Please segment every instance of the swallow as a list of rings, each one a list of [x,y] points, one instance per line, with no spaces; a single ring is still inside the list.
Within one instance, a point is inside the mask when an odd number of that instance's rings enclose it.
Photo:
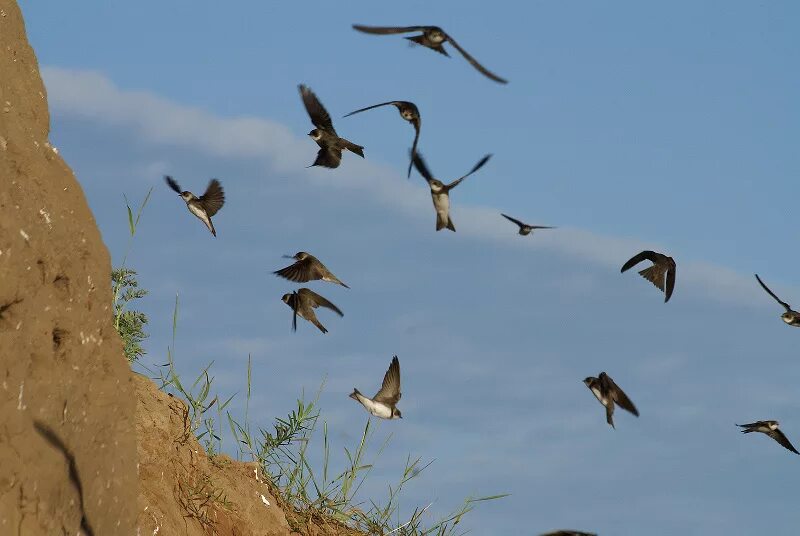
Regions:
[[[331,302],[322,296],[306,288],[300,288],[299,290],[282,295],[282,300],[293,309],[293,313],[292,331],[296,331],[297,327],[297,315],[313,324],[324,333],[329,332],[317,319],[314,309],[320,306],[325,307],[335,312],[341,317],[343,317],[342,311]]]
[[[302,100],[312,123],[316,127],[307,134],[317,143],[320,149],[314,162],[310,167],[317,166],[332,168],[338,167],[341,161],[343,150],[348,150],[364,158],[363,147],[338,136],[334,128],[329,114],[313,92],[306,85],[298,85]]]
[[[282,257],[296,259],[295,263],[282,269],[278,270],[272,273],[289,280],[296,282],[307,282],[313,280],[321,280],[338,284],[346,288],[350,288],[329,271],[325,265],[312,255],[306,252],[298,252],[293,256],[285,255]]]
[[[613,415],[615,408],[615,403],[632,414],[638,417],[639,413],[636,407],[622,390],[614,382],[605,372],[601,372],[599,377],[588,377],[583,380],[584,384],[589,388],[597,399],[606,409],[606,415],[608,424],[614,429]]]
[[[418,153],[413,155],[413,163],[416,168],[429,184],[433,204],[437,214],[436,230],[439,231],[445,227],[455,232],[456,230],[449,214],[450,203],[449,196],[449,192],[467,177],[479,170],[490,158],[491,154],[486,155],[474,166],[470,172],[447,185],[434,178],[428,169],[421,155]]]
[[[401,412],[396,406],[401,397],[400,382],[400,369],[398,357],[394,356],[391,362],[390,366],[385,374],[382,385],[380,389],[373,398],[369,398],[363,395],[355,388],[349,397],[360,403],[371,415],[384,419],[395,419],[402,418]]]
[[[782,320],[788,325],[796,327],[800,327],[800,313],[792,309],[790,305],[778,298],[763,282],[756,273],[755,276],[762,288],[780,304],[787,310],[781,315]]]
[[[165,179],[170,188],[180,195],[185,202],[189,211],[202,221],[210,231],[213,236],[216,237],[216,232],[211,217],[215,215],[225,203],[225,195],[220,183],[217,179],[211,179],[204,194],[199,198],[189,191],[182,191],[177,182],[170,176],[165,176]]]
[[[348,117],[355,114],[379,107],[389,105],[395,106],[398,110],[402,118],[410,123],[415,130],[415,135],[411,151],[412,157],[409,163],[407,174],[409,178],[413,161],[413,155],[416,154],[416,150],[420,133],[421,123],[421,117],[418,108],[414,103],[406,101],[389,101],[356,110],[345,115],[344,117]]]
[[[639,274],[665,293],[665,304],[670,298],[674,289],[676,273],[676,264],[672,257],[652,251],[646,250],[639,253],[627,261],[621,268],[621,274],[645,259],[654,262],[652,266],[640,271]]]
[[[597,536],[597,533],[591,533],[579,531],[567,530],[558,530],[550,532],[540,535],[543,536]]]
[[[368,26],[355,24],[352,27],[356,30],[364,33],[381,35],[407,33],[412,32],[422,32],[420,35],[405,37],[405,39],[433,50],[449,57],[449,55],[442,45],[446,42],[449,42],[473,67],[487,77],[495,81],[506,85],[508,81],[498,76],[487,69],[483,66],[442,29],[436,26],[383,27]]]
[[[796,454],[800,454],[782,432],[778,427],[780,423],[777,421],[757,421],[757,422],[740,425],[737,424],[736,426],[743,428],[742,433],[760,432],[766,434],[777,442],[783,447]]]
[[[539,229],[554,229],[554,227],[548,226],[533,225],[529,225],[507,215],[500,213],[503,217],[519,226],[518,234],[524,236],[531,234],[534,230]]]

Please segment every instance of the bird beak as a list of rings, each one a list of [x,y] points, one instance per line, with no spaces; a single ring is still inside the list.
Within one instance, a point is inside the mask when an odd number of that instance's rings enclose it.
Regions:
[[[285,258],[290,259],[295,257],[291,255],[287,255],[285,254],[281,256],[283,257],[281,258]]]

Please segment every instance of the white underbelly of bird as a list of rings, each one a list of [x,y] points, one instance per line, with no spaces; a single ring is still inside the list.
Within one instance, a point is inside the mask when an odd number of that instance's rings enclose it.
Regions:
[[[365,408],[368,412],[374,416],[385,419],[391,419],[392,413],[391,408],[383,404],[377,403],[370,399],[359,395],[359,401]]]

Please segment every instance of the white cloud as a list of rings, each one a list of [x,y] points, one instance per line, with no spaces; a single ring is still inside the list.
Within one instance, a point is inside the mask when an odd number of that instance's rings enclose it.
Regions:
[[[97,72],[44,67],[42,73],[47,86],[50,105],[60,113],[133,129],[148,142],[191,148],[222,157],[256,159],[278,172],[289,172],[312,182],[315,188],[342,189],[366,191],[390,210],[399,211],[415,219],[426,218],[433,223],[433,211],[428,197],[419,185],[405,180],[401,170],[393,170],[345,154],[348,173],[338,174],[332,182],[328,170],[305,169],[315,154],[315,146],[308,140],[297,138],[286,126],[267,119],[249,116],[228,118],[170,101],[147,92],[121,89],[105,76]],[[460,235],[522,248],[551,250],[617,270],[624,260],[641,249],[667,250],[678,258],[678,284],[720,302],[765,307],[770,305],[749,275],[739,274],[727,268],[702,261],[684,260],[671,248],[627,238],[601,235],[582,229],[564,227],[552,232],[542,232],[527,240],[520,239],[494,208],[459,205],[456,199],[454,206],[454,217]]]

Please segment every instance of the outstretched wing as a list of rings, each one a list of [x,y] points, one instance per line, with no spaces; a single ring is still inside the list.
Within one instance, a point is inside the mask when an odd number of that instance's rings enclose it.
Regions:
[[[764,283],[757,274],[754,274],[759,283],[763,289],[779,303],[788,311],[791,311],[791,307],[785,302],[784,302],[773,293]]]
[[[671,260],[667,269],[666,278],[665,299],[665,303],[669,300],[673,292],[675,284],[676,276],[676,264]]]
[[[302,84],[298,86],[302,100],[314,126],[335,135],[336,133],[329,114],[312,90],[306,86]]]
[[[520,227],[525,227],[523,226],[527,225],[520,221],[505,214],[501,213],[501,216],[514,223]],[[540,227],[535,227],[538,228]]]
[[[351,26],[356,30],[365,33],[380,35],[396,34],[417,31],[423,31],[429,27],[425,26],[393,27],[370,26],[354,24]]]
[[[654,263],[656,263],[658,259],[658,255],[655,251],[645,250],[635,255],[631,258],[623,265],[621,269],[621,273],[623,273],[632,267],[644,260],[649,260]]]
[[[313,268],[311,258],[307,258],[301,261],[299,260],[292,264],[273,273],[288,280],[296,282],[307,282],[318,277]]]
[[[320,306],[325,307],[337,313],[338,315],[343,317],[343,314],[341,310],[331,302],[322,296],[306,288],[302,288],[297,291],[303,297],[300,299],[309,299],[312,307],[316,308]]]
[[[465,175],[454,181],[446,186],[447,191],[448,191],[455,187],[462,181],[469,176],[477,171],[491,158],[492,154],[487,154]]]
[[[381,389],[376,394],[373,398],[376,402],[380,402],[393,406],[401,399],[400,384],[400,371],[398,357],[394,356],[389,368],[384,377]]]
[[[178,184],[171,176],[167,175],[164,178],[167,183],[171,189],[175,191],[176,193],[181,194],[182,190]]]
[[[768,433],[768,435],[785,448],[797,454],[800,454],[786,437],[781,430],[777,429]]]
[[[345,115],[344,117],[346,117],[359,113],[379,107],[390,105],[397,105],[398,101],[390,101],[370,106],[356,110]]]
[[[507,85],[508,81],[491,72],[483,66],[473,57],[462,48],[452,37],[448,35],[447,39],[454,48],[475,68],[480,72],[489,78],[495,81]]]
[[[205,192],[199,199],[209,217],[216,214],[224,204],[225,200],[224,191],[220,183],[217,179],[212,179],[209,184]]]
[[[314,162],[310,167],[317,166],[321,166],[329,168],[337,168],[340,164],[342,155],[342,151],[338,149],[330,147],[325,147],[320,149]]]
[[[411,156],[413,165],[426,181],[430,182],[435,179],[428,169],[422,156],[419,152],[414,153],[412,152]]]
[[[415,130],[415,135],[412,146],[411,151],[411,157],[408,168],[407,173],[407,178],[410,178],[410,174],[416,152],[418,141],[420,134],[421,123],[421,119],[417,115],[411,122]]]
[[[638,417],[639,413],[636,407],[622,389],[615,383],[611,377],[602,372],[600,380],[606,382],[605,384],[609,392],[616,404],[635,415]]]

